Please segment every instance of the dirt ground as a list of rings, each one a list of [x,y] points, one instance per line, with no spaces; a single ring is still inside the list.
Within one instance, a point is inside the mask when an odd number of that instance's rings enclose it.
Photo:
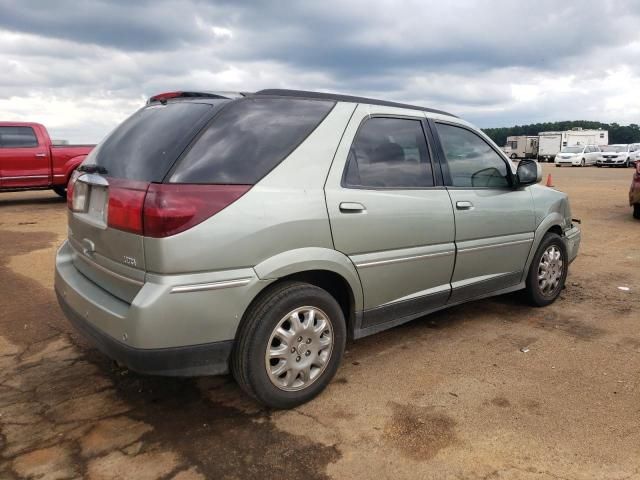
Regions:
[[[66,205],[51,192],[0,193],[0,479],[32,478],[153,479],[411,478],[506,479],[640,479],[640,221],[634,221],[626,201],[632,169],[546,168],[557,188],[570,194],[574,217],[582,219],[583,241],[578,259],[571,266],[566,289],[554,305],[541,309],[528,308],[516,294],[466,304],[350,344],[343,364],[329,388],[317,399],[293,411],[268,411],[244,397],[230,377],[177,379],[142,376],[118,368],[74,333],[58,308],[52,287],[54,252],[66,235]]]

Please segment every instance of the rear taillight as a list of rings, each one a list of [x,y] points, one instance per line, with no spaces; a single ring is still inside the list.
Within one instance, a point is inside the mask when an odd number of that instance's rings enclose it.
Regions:
[[[252,185],[205,185],[183,184],[151,184],[144,182],[115,179],[109,179],[107,221],[109,227],[141,235],[158,238],[167,237],[184,231],[198,224],[217,213],[238,199],[250,189]]]
[[[145,198],[150,183],[145,182],[114,179],[109,179],[107,217],[107,223],[109,227],[134,233],[141,235],[143,234],[143,214]]]
[[[184,231],[198,224],[222,210],[242,196],[250,189],[252,185],[205,185],[183,184],[150,184],[144,204],[144,235],[157,238],[170,236]]]
[[[66,190],[67,198],[67,205],[70,210],[73,206],[73,198],[74,186],[77,179],[82,173],[77,170],[74,170],[69,179],[67,186],[67,192]]]

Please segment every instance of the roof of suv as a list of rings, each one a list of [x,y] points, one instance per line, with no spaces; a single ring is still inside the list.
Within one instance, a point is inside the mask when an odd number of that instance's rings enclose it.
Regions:
[[[418,110],[445,115],[458,118],[454,115],[444,111],[418,106],[394,102],[362,97],[339,94],[318,92],[297,90],[281,89],[266,89],[254,93],[255,95],[285,96],[318,99],[325,99],[337,101],[378,105]]]

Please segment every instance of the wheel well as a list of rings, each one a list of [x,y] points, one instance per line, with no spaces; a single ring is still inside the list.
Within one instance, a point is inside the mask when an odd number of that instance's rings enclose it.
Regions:
[[[547,232],[555,233],[562,237],[563,233],[563,232],[560,226],[559,225],[555,225],[551,227],[550,227]]]
[[[355,302],[352,290],[346,279],[340,275],[334,272],[326,270],[312,270],[293,274],[280,278],[269,287],[271,287],[285,281],[299,281],[308,283],[323,289],[332,295],[336,300],[340,306],[344,314],[347,324],[347,331],[351,331],[355,317]]]

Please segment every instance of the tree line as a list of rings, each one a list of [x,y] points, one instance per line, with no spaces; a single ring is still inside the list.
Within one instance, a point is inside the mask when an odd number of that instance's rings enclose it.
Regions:
[[[506,140],[508,136],[526,135],[537,135],[541,132],[550,131],[566,131],[576,127],[580,127],[584,129],[601,129],[609,131],[609,144],[617,144],[640,143],[640,126],[636,123],[625,126],[614,123],[609,124],[600,122],[579,120],[580,121],[571,121],[549,122],[509,127],[489,128],[483,130],[497,145],[502,146],[506,144]]]

